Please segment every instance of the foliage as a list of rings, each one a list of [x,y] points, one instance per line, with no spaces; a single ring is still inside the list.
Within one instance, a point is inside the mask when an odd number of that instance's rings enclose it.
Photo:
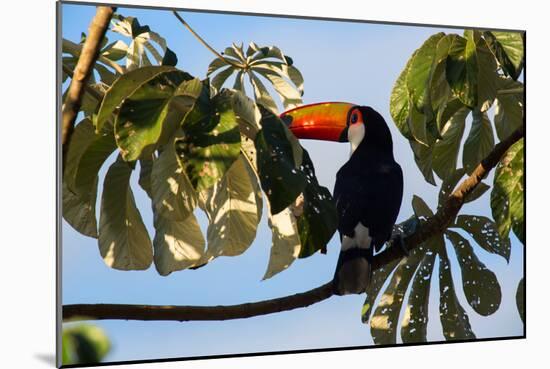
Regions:
[[[272,231],[272,245],[264,280],[288,268],[295,259],[323,251],[337,228],[338,218],[330,191],[319,184],[309,155],[279,118],[276,103],[262,80],[268,81],[286,109],[302,104],[303,78],[291,59],[275,46],[261,47],[252,42],[246,51],[236,43],[211,62],[206,73],[209,78],[201,80],[175,67],[177,59],[162,37],[132,17],[115,16],[110,31],[130,38],[129,45],[121,41],[103,43],[93,79],[89,82],[81,109],[84,118],[76,125],[67,157],[63,181],[63,218],[81,234],[98,239],[100,253],[107,265],[120,270],[142,270],[152,265],[162,275],[207,264],[219,256],[238,256],[247,250],[255,238],[265,194],[268,224]],[[440,178],[439,207],[444,203],[462,177],[470,173],[495,145],[523,124],[524,108],[522,74],[524,60],[523,35],[519,33],[466,30],[463,35],[438,33],[427,39],[412,55],[396,81],[390,98],[390,113],[401,134],[408,140],[417,165],[427,182],[435,185]],[[475,338],[468,315],[458,300],[450,266],[459,266],[463,291],[469,305],[480,315],[492,315],[500,305],[502,294],[496,275],[478,259],[479,248],[510,260],[510,229],[524,244],[524,143],[520,140],[508,152],[496,170],[491,196],[493,221],[483,216],[459,215],[442,234],[436,235],[413,250],[408,257],[390,263],[374,271],[362,312],[362,321],[369,324],[376,344],[396,343],[398,327],[403,342],[426,342],[430,288],[436,270],[439,276],[441,326],[446,340]],[[139,167],[139,185],[151,201],[155,234],[151,241],[136,204],[130,179]],[[419,196],[412,199],[414,215],[394,230],[406,234],[415,222],[423,222],[434,213]],[[64,80],[76,64],[82,45],[63,40]],[[491,188],[483,182],[464,201],[475,201]],[[201,232],[196,215],[201,210],[209,221],[206,236]],[[524,281],[519,284],[516,299],[523,320]],[[98,182],[104,181],[98,225],[96,213]],[[253,100],[246,96],[245,75],[249,77]],[[232,89],[222,88],[233,74],[235,79]],[[106,176],[100,179],[99,170],[109,162]]]
[[[440,207],[463,176],[472,172],[477,164],[492,150],[495,144],[494,130],[500,140],[505,138],[523,124],[523,84],[517,80],[522,73],[524,60],[523,35],[519,33],[466,30],[463,35],[438,33],[430,37],[414,52],[396,81],[390,98],[390,112],[398,130],[409,141],[418,167],[427,182],[436,185],[434,173],[442,180],[439,197]],[[464,293],[469,304],[479,315],[491,315],[500,306],[501,292],[496,276],[475,256],[477,247],[510,260],[510,242],[508,235],[511,228],[524,244],[524,172],[523,139],[510,148],[497,168],[491,193],[491,205],[494,221],[482,216],[459,215],[444,233],[434,236],[403,259],[389,264],[375,272],[363,309],[363,321],[370,324],[372,336],[376,344],[396,343],[400,314],[405,296],[409,296],[400,325],[402,342],[426,342],[429,291],[433,272],[438,260],[440,295],[440,319],[446,340],[475,338],[467,314],[458,301],[450,269],[456,264],[460,267]],[[434,215],[423,200],[415,196],[412,204],[417,218],[425,218]],[[482,182],[465,201],[474,201],[490,188]],[[444,238],[449,241],[455,251],[457,262],[451,263]],[[523,281],[517,292],[518,309],[522,313]],[[390,283],[380,295],[381,289],[388,278]],[[471,129],[463,142],[463,137],[468,124]],[[495,105],[493,122],[489,111]],[[462,170],[458,157],[462,150]]]
[[[88,324],[79,324],[62,330],[62,365],[81,364],[96,364],[100,362],[110,350],[111,344],[108,338],[103,330],[96,326]]]
[[[103,48],[98,67],[106,57],[121,63],[114,67],[115,78],[99,73],[100,82],[90,81],[89,89],[100,83],[103,88],[92,103],[83,105],[84,118],[76,126],[72,144],[68,151],[63,186],[63,217],[80,233],[98,239],[100,253],[108,267],[124,270],[146,270],[153,262],[160,275],[205,264],[220,256],[235,256],[244,253],[254,240],[263,208],[262,191],[267,197],[269,210],[269,224],[273,231],[272,251],[264,278],[268,278],[285,269],[298,257],[307,257],[325,248],[337,227],[336,211],[329,191],[317,183],[312,162],[306,152],[275,112],[277,108],[254,72],[268,79],[283,99],[285,105],[302,103],[303,79],[291,60],[276,47],[262,48],[252,43],[243,62],[249,63],[248,72],[255,87],[255,102],[244,95],[244,86],[223,90],[220,74],[211,79],[200,80],[173,66],[175,60],[164,39],[134,18],[117,15],[111,24],[111,31],[131,38],[129,46],[118,40],[115,54],[112,46]],[[137,167],[140,172],[139,184],[152,201],[155,235],[151,240],[134,199],[131,177]],[[104,179],[98,226],[95,211],[100,170],[116,151],[119,157],[110,166]],[[239,58],[240,49],[235,46],[226,51],[224,59],[216,59],[208,69],[209,76],[228,60]],[[209,222],[206,237],[201,233],[195,211],[204,211]],[[77,46],[67,49],[66,66],[70,68],[78,53]],[[64,45],[74,45],[65,39]]]

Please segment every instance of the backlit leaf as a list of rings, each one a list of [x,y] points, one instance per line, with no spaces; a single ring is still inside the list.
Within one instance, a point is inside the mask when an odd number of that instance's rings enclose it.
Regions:
[[[119,156],[115,162],[110,166],[105,178],[101,204],[101,209],[99,227],[99,247],[101,255],[108,266],[115,269],[124,270],[140,270],[147,269],[153,260],[152,244],[136,204],[129,181],[133,169]]]
[[[457,167],[458,156],[465,127],[465,121],[466,117],[469,113],[469,109],[462,108],[449,119],[442,128],[442,138],[438,140],[435,144],[433,152],[433,164],[434,170],[439,177],[443,180],[453,174]]]
[[[475,168],[489,153],[493,148],[495,143],[494,140],[493,128],[486,112],[481,112],[475,109],[472,113],[472,125],[468,136],[464,144],[463,155],[463,166],[469,175]]]
[[[476,47],[476,41],[474,32],[470,31],[464,33],[468,38],[459,37],[454,38],[450,46],[448,56],[446,62],[446,72],[447,80],[454,94],[468,107],[473,108],[477,105],[478,97],[478,67]]]

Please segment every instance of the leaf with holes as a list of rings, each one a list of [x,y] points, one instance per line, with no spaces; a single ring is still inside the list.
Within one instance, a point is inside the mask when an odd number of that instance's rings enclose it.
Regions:
[[[510,256],[510,243],[509,239],[500,236],[495,223],[488,218],[483,216],[459,215],[456,219],[454,223],[449,226],[452,228],[460,228],[464,230],[485,250],[491,253],[502,256],[508,263]]]
[[[475,339],[476,337],[471,328],[468,316],[461,305],[457,298],[451,273],[449,260],[445,252],[439,255],[440,260],[439,267],[439,279],[440,301],[439,309],[440,311],[440,318],[444,337],[448,340],[454,340]]]
[[[423,258],[413,280],[407,304],[401,326],[401,336],[403,343],[409,343],[426,342],[428,318],[428,306],[430,291],[430,285],[434,264],[436,254],[432,251],[427,251]]]
[[[330,192],[326,187],[320,186],[316,178],[313,164],[306,150],[303,150],[303,161],[300,170],[305,176],[306,180],[306,186],[303,193],[303,208],[297,210],[297,223],[302,247],[299,254],[301,258],[307,257],[320,250],[326,250],[326,246],[337,229],[338,223],[338,216],[335,203]]]
[[[494,180],[493,190],[491,194],[491,203],[492,215],[495,220],[498,232],[502,238],[507,238],[511,228],[523,244],[525,244],[524,197],[525,184],[524,169],[524,140],[522,139],[509,148],[504,157],[498,165],[496,169]]]
[[[464,291],[467,301],[474,310],[481,315],[485,316],[490,315],[497,311],[500,305],[502,296],[501,289],[495,274],[490,270],[477,258],[469,241],[456,232],[448,230],[444,233],[453,245],[456,253],[461,270]]]

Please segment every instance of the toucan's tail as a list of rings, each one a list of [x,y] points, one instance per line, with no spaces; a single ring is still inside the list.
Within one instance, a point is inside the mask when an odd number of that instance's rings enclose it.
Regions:
[[[335,295],[360,294],[365,292],[371,278],[371,267],[369,263],[373,249],[364,249],[357,247],[353,247],[340,252],[333,281],[333,290]]]

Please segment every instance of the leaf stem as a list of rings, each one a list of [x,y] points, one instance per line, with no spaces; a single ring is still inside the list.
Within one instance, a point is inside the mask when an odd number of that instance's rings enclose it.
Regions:
[[[182,24],[184,26],[190,31],[195,38],[209,50],[219,58],[228,64],[240,69],[244,69],[247,67],[240,63],[236,63],[226,58],[209,45],[201,36],[197,34],[183,18],[179,15],[177,11],[173,11],[173,13],[176,17]]]

